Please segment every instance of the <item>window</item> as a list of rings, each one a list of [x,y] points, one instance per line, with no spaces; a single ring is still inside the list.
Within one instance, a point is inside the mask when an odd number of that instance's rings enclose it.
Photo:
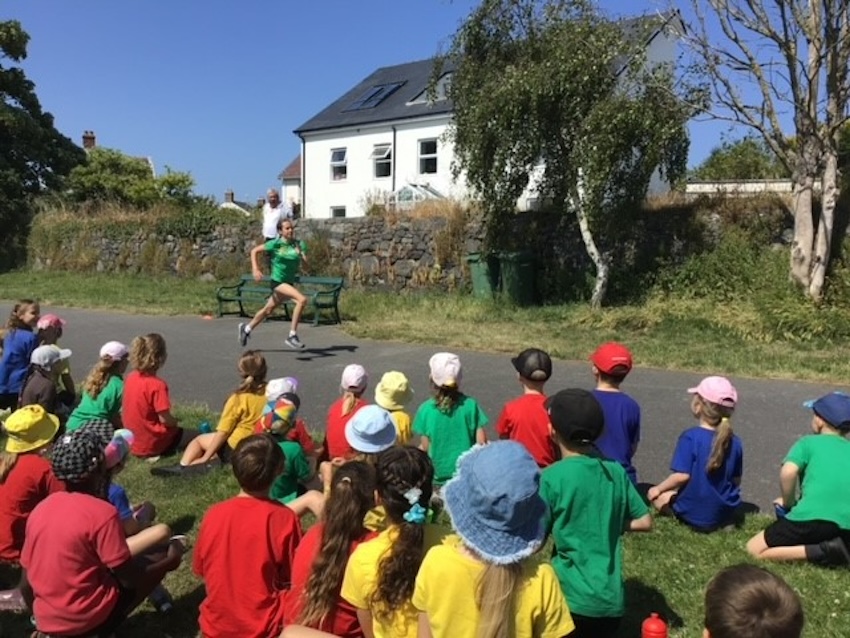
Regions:
[[[392,147],[388,143],[375,146],[370,158],[374,160],[374,178],[383,178],[390,177],[392,173]]]
[[[410,101],[406,104],[409,106],[419,104],[430,104],[448,99],[448,94],[451,82],[452,73],[449,72],[442,75],[437,81],[434,87],[434,92],[433,96],[428,94],[430,89],[426,88]]]
[[[346,218],[346,207],[342,206],[335,206],[330,208],[330,214],[331,218]]]
[[[346,112],[351,111],[362,110],[374,108],[388,97],[404,84],[404,82],[396,82],[387,84],[373,86],[360,95],[349,107],[345,109]]]
[[[347,180],[347,149],[345,148],[331,149],[331,158],[330,162],[331,170],[331,179],[335,181]]]
[[[437,173],[437,139],[419,140],[419,174],[433,174]]]

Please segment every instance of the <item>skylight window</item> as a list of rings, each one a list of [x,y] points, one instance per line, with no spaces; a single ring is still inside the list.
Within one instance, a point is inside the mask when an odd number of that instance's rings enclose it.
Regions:
[[[452,72],[446,72],[437,81],[435,88],[435,94],[433,98],[429,95],[428,87],[407,103],[408,105],[433,103],[448,99],[448,92],[451,82]]]
[[[352,103],[345,111],[352,111],[370,109],[377,106],[405,83],[403,82],[395,82],[371,87]]]

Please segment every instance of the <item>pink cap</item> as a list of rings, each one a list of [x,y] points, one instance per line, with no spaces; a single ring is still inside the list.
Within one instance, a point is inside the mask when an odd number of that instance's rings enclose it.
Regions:
[[[126,345],[117,341],[110,341],[103,345],[100,350],[99,357],[102,359],[110,359],[113,361],[117,361],[125,359],[128,355],[129,351]]]
[[[37,329],[44,329],[52,327],[62,328],[68,323],[57,315],[52,313],[41,315],[37,323]]]
[[[735,388],[727,378],[720,376],[711,376],[703,379],[698,386],[688,389],[689,393],[698,395],[707,401],[729,408],[734,408],[737,402],[737,392]]]
[[[362,393],[366,389],[368,382],[368,376],[366,370],[360,364],[350,364],[344,369],[341,380],[341,388],[344,390],[350,390],[357,393]]]

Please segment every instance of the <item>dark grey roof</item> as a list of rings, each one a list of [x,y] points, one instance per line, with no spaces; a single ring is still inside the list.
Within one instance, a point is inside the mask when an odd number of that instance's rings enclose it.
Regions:
[[[433,58],[378,69],[319,113],[293,131],[297,134],[307,132],[380,122],[399,120],[452,112],[453,108],[451,100],[440,100],[431,104],[425,103],[407,104],[427,89],[435,61]],[[374,107],[360,110],[350,110],[362,96],[374,87],[389,85],[403,81],[401,86]]]

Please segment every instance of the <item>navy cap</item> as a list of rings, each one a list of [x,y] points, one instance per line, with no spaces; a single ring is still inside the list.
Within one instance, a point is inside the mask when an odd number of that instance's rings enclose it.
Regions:
[[[850,431],[850,396],[842,392],[833,392],[817,399],[804,402],[804,407],[811,408],[815,414],[825,421],[831,426],[842,431]]]

